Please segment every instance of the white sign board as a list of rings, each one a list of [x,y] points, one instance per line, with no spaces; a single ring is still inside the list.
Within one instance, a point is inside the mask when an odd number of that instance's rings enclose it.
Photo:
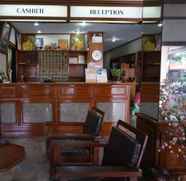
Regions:
[[[130,19],[138,19],[142,18],[142,7],[110,7],[92,6],[71,6],[70,13],[70,17],[73,18],[82,18],[86,17],[91,18],[113,18]]]
[[[143,18],[160,18],[161,16],[161,7],[159,6],[155,7],[143,7]]]
[[[0,5],[0,17],[67,17],[67,6],[63,6],[49,5]]]

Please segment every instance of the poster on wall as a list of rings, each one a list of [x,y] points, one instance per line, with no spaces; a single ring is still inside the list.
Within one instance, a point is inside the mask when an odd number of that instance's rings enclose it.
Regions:
[[[86,40],[85,34],[71,34],[70,39],[70,46],[71,50],[85,50],[86,48],[86,42],[85,38]]]
[[[31,51],[35,49],[36,48],[35,43],[35,36],[33,35],[26,35],[22,36],[22,50],[29,51]]]
[[[142,41],[142,47],[144,51],[160,51],[161,47],[161,37],[158,33],[157,35],[147,35],[143,36]]]
[[[160,119],[166,121],[171,121],[175,122],[182,121],[186,121],[186,46],[163,46],[162,49],[161,73],[160,97]]]

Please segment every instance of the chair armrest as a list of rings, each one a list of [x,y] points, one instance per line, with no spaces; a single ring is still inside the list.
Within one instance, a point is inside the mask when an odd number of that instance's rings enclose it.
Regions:
[[[82,140],[94,140],[95,138],[95,137],[88,134],[72,134],[69,133],[62,135],[62,139],[67,139]]]
[[[56,178],[61,178],[59,177],[68,178],[85,178],[89,177],[106,178],[125,178],[129,177],[130,178],[134,178],[141,177],[142,175],[142,171],[139,169],[135,169],[123,167],[111,166],[65,166],[61,167],[56,167],[56,172],[55,174]]]
[[[62,161],[61,158],[62,160],[61,155],[61,149],[60,145],[56,144],[52,144],[50,150],[51,148],[50,152],[49,157],[48,155],[49,159],[50,165],[53,167],[57,165],[58,163]]]

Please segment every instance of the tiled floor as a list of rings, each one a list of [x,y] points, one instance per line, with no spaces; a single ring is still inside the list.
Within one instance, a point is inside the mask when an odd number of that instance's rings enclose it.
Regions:
[[[46,151],[45,142],[45,138],[41,138],[29,139],[24,138],[22,139],[11,139],[10,142],[24,146],[26,151],[26,159],[14,169],[12,171],[2,174],[0,174],[0,181],[8,181],[10,180],[10,176],[12,177],[12,181],[49,181],[48,170],[49,168],[48,163],[46,157]]]

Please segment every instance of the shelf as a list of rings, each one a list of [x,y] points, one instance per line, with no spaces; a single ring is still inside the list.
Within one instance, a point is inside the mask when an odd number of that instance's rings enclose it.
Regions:
[[[57,51],[70,52],[83,53],[85,53],[89,51],[88,49],[84,50],[69,50],[71,49],[67,50],[58,49],[54,50],[56,49],[46,50],[39,49],[37,50],[18,50],[21,52],[25,52],[26,53],[31,52],[35,52],[48,51]]]
[[[23,63],[18,63],[18,65],[31,66],[37,66],[39,64],[35,64]]]
[[[81,65],[85,66],[87,64],[82,64],[78,63],[74,64],[73,63],[69,63],[69,65]]]

